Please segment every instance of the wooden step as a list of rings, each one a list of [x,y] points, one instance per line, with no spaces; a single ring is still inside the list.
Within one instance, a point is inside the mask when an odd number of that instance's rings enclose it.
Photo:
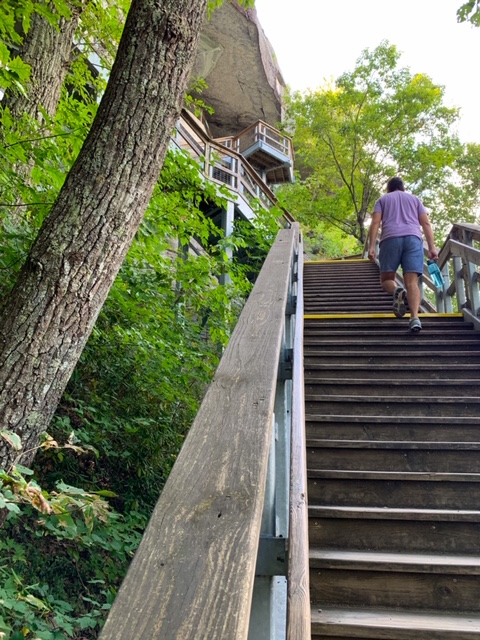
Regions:
[[[407,396],[355,396],[311,394],[305,393],[305,407],[307,419],[312,415],[332,416],[340,414],[344,416],[350,415],[391,416],[413,417],[417,419],[421,417],[476,417],[480,415],[480,395],[475,397],[469,396],[463,397],[460,403],[456,397],[426,396],[411,397]]]
[[[480,450],[480,442],[437,441],[417,441],[411,440],[407,441],[391,440],[393,441],[379,440],[338,440],[315,438],[309,438],[307,441],[307,448],[314,447],[326,448],[359,449],[362,456],[365,449],[391,449],[396,450],[400,448],[403,450],[438,450],[453,451],[472,450],[476,451]]]
[[[480,611],[480,558],[476,556],[366,552],[356,552],[315,549],[310,552],[310,588],[312,601],[322,606],[343,606],[347,601],[351,607],[386,607],[457,611]]]
[[[390,351],[386,349],[379,351],[372,352],[357,349],[349,351],[333,350],[323,350],[319,348],[310,348],[306,347],[304,355],[305,368],[312,368],[318,364],[331,363],[335,366],[339,364],[349,364],[353,366],[361,364],[369,364],[372,370],[381,365],[392,365],[392,356]],[[473,364],[480,366],[480,354],[476,351],[457,350],[453,351],[445,350],[422,350],[418,349],[408,355],[408,365],[426,365],[443,363],[444,368],[449,369],[452,365]],[[406,334],[410,339],[415,340],[415,334],[410,334],[406,328]]]
[[[319,413],[307,415],[306,422],[307,439],[313,438],[339,440],[384,441],[404,441],[408,440],[438,442],[447,441],[470,442],[480,441],[480,416],[459,417],[455,416],[441,417],[419,416],[368,416],[360,414],[356,415],[335,415],[327,416]]]
[[[313,329],[323,333],[362,332],[375,332],[379,331],[390,332],[396,332],[403,321],[392,317],[384,317],[378,318],[374,317],[360,318],[353,316],[354,317],[333,318],[310,318],[308,317],[304,319],[304,330],[307,332]],[[465,321],[461,314],[453,314],[449,315],[441,314],[420,314],[423,326],[435,332],[442,330],[449,332],[462,331],[468,330],[473,333],[473,324]]]
[[[378,267],[366,260],[344,261],[305,265],[304,353],[311,590],[312,602],[312,638],[330,639],[439,640],[480,640],[480,334],[458,314],[421,314],[423,329],[418,335],[408,332],[408,314],[401,320],[392,314],[392,297],[380,289]]]
[[[412,554],[371,551],[351,551],[314,548],[310,553],[310,564],[313,569],[333,569],[359,571],[406,573],[419,573],[453,575],[461,573],[471,576],[480,576],[480,559],[479,555],[432,554],[420,553]],[[480,600],[474,605],[480,607]],[[477,588],[480,589],[480,580]]]
[[[416,376],[422,376],[422,379],[437,380],[454,380],[458,378],[467,378],[477,380],[477,385],[480,378],[480,366],[475,363],[450,363],[447,368],[444,362],[431,363],[427,364],[423,362],[413,364],[409,361],[404,361],[401,367],[396,363],[376,364],[374,368],[370,364],[346,363],[329,362],[318,362],[314,364],[305,362],[305,378],[307,383],[313,378],[317,377],[359,379],[367,378],[391,381],[414,378]]]
[[[365,282],[360,291],[352,290],[352,284],[348,282],[337,282],[333,291],[331,287],[319,286],[312,282],[304,282],[304,298],[305,302],[315,298],[328,296],[335,299],[352,296],[359,298],[364,298],[369,295],[373,295],[387,299],[392,302],[392,296],[382,290],[378,282],[369,280]]]
[[[459,418],[449,417],[441,417],[431,418],[427,416],[418,417],[408,416],[398,416],[394,418],[387,416],[338,416],[312,415],[307,418],[306,426],[307,438],[317,438],[325,440],[347,440],[357,439],[362,441],[369,440],[377,442],[388,441],[403,441],[410,439],[415,442],[422,441],[433,443],[451,440],[462,441],[467,443],[480,441],[480,417]]]
[[[480,473],[480,456],[478,448],[467,449],[464,445],[462,449],[430,449],[428,443],[421,448],[402,448],[402,443],[398,441],[397,448],[370,447],[362,448],[362,442],[355,447],[326,447],[316,446],[310,441],[307,446],[307,467],[317,469],[324,468],[334,470],[387,470],[391,472]]]
[[[454,510],[399,509],[346,507],[331,507],[320,505],[314,505],[309,508],[309,537],[311,548],[317,548],[369,551],[373,550],[403,553],[430,553],[478,555],[480,550],[480,511]]]
[[[304,336],[306,341],[311,341],[314,337],[318,342],[333,341],[343,339],[349,339],[363,337],[367,338],[373,335],[378,339],[383,338],[390,340],[403,339],[403,332],[404,326],[403,321],[397,321],[388,325],[381,325],[374,328],[371,326],[367,328],[356,325],[352,325],[351,329],[340,327],[335,330],[332,328],[325,328],[317,325],[313,325],[313,321],[305,321],[304,325]],[[476,339],[476,333],[464,323],[466,327],[460,326],[455,326],[454,330],[449,330],[446,326],[428,325],[424,319],[422,325],[424,329],[421,335],[427,336],[432,341],[439,342],[454,340],[452,341],[462,340],[466,338],[472,339]]]
[[[453,522],[465,522],[480,523],[480,510],[438,509],[427,509],[423,508],[417,509],[410,508],[404,509],[399,508],[355,507],[341,507],[337,506],[329,507],[323,505],[309,506],[309,513],[316,517],[339,518],[354,518],[374,519],[411,520]],[[480,552],[480,538],[478,542],[479,546],[478,549]]]
[[[480,339],[468,339],[446,340],[439,345],[423,332],[415,336],[415,340],[405,340],[404,336],[397,336],[397,339],[388,339],[388,346],[391,356],[393,362],[395,358],[408,356],[411,351],[421,349],[426,349],[441,350],[442,352],[454,350],[471,351],[480,351]],[[323,341],[317,338],[310,338],[306,337],[304,341],[304,349],[307,354],[332,350],[343,351],[357,351],[361,349],[374,353],[385,349],[385,343],[378,340],[377,338],[359,336],[356,338],[342,338],[334,340],[332,339]]]
[[[313,606],[311,610],[312,628],[312,640],[319,638],[326,640],[344,640],[352,638],[360,638],[364,640],[477,640],[480,636],[480,615],[473,613],[467,615],[453,614],[438,612],[423,612],[417,611],[409,612],[374,608],[368,609],[349,609]]]
[[[391,396],[399,395],[406,396],[444,395],[457,397],[468,396],[475,396],[479,390],[480,382],[478,378],[435,379],[429,377],[394,380],[388,380],[380,378],[328,378],[313,374],[305,377],[305,392],[310,395],[353,395],[376,396],[374,395]]]
[[[469,510],[474,505],[480,505],[480,474],[463,474],[376,472],[360,472],[318,469],[308,469],[308,499],[310,505],[319,504],[333,506],[343,506],[414,509],[429,508],[427,509]]]

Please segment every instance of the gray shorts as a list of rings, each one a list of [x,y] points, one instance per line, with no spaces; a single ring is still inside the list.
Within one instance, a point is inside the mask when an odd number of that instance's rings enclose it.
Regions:
[[[403,273],[416,273],[419,275],[423,273],[424,256],[423,241],[416,236],[404,236],[398,237],[388,238],[380,242],[380,251],[379,255],[380,269],[380,273],[391,272],[396,272],[401,265]]]

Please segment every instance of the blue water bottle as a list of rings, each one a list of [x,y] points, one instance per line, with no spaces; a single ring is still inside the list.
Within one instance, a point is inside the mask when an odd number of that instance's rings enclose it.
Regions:
[[[434,283],[437,288],[442,288],[444,284],[443,277],[439,268],[436,262],[432,259],[428,259],[427,262],[428,270]]]

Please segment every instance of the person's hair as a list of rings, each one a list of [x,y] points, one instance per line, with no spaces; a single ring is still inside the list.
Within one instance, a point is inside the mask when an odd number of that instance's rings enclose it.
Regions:
[[[390,193],[398,190],[403,191],[405,190],[404,184],[402,179],[398,177],[393,177],[388,180],[387,185],[387,193]]]

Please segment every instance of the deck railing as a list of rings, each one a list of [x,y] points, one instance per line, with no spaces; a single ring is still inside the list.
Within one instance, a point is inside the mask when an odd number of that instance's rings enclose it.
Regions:
[[[291,139],[287,136],[283,135],[279,131],[262,121],[258,121],[253,125],[241,132],[238,136],[224,139],[226,141],[231,139],[230,147],[242,154],[247,150],[258,142],[262,142],[275,149],[284,155],[293,160],[293,155]]]
[[[234,138],[227,138],[223,139],[227,144],[212,140],[204,130],[188,112],[184,111],[177,124],[172,141],[177,147],[187,152],[199,165],[205,176],[216,183],[225,185],[233,192],[242,198],[249,206],[257,199],[265,209],[269,209],[276,204],[276,196],[251,166],[248,161],[244,159],[238,149],[238,145],[233,143]],[[288,222],[294,221],[287,212],[283,212]],[[228,140],[233,141],[228,146]]]
[[[437,311],[449,313],[454,312],[462,312],[466,320],[473,322],[476,329],[480,329],[480,225],[459,223],[454,224],[439,254],[438,265],[443,275],[444,285],[440,288],[436,287],[431,278],[426,265],[422,279],[423,286],[432,291]]]
[[[281,229],[246,304],[212,382],[156,506],[148,526],[100,636],[101,640],[247,640],[266,639],[309,640],[309,622],[307,520],[303,401],[301,269],[302,246],[297,222],[289,229]],[[284,580],[277,598],[272,598],[272,590]]]

